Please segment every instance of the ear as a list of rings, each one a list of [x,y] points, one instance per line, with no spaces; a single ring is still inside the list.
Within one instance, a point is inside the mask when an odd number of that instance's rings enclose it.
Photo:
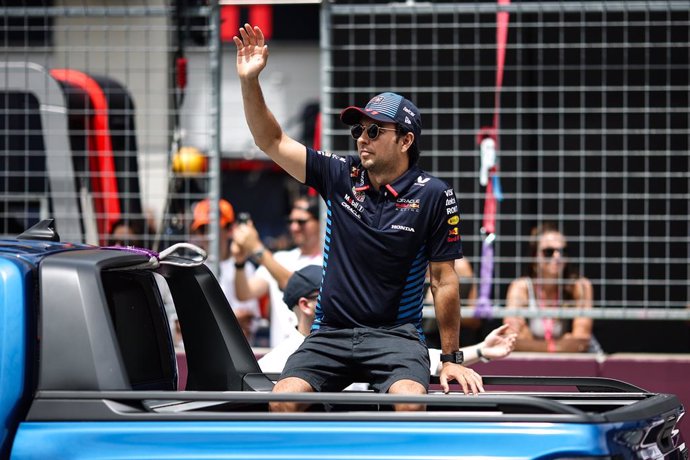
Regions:
[[[298,302],[297,306],[300,310],[303,315],[312,315],[314,314],[314,310],[310,304],[309,305],[309,301],[310,300],[305,297],[301,297]]]
[[[402,142],[401,148],[402,152],[405,152],[410,148],[414,141],[414,134],[411,132],[406,132],[404,136],[401,138]]]

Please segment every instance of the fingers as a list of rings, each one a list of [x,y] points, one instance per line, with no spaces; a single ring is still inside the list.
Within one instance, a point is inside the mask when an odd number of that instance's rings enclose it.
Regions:
[[[233,40],[237,48],[241,49],[252,44],[250,35],[250,31],[253,37],[254,34],[249,24],[245,24],[245,26],[239,28],[239,33],[240,37],[236,36],[238,35],[233,36]]]
[[[481,392],[485,392],[483,385],[482,377],[474,370],[457,365],[457,369],[452,369],[447,364],[446,367],[447,372],[442,372],[438,379],[445,394],[449,393],[450,389],[448,382],[450,380],[456,380],[461,387],[464,394],[477,394]]]
[[[450,389],[448,382],[448,380],[445,375],[446,374],[441,374],[440,378],[439,379],[440,384],[444,393],[447,394],[449,393]]]
[[[481,392],[485,392],[483,386],[483,382],[481,376],[474,371],[469,369],[470,372],[465,375],[468,383],[469,388],[471,389],[471,393],[476,394]],[[462,389],[465,389],[464,385]],[[464,392],[467,394],[467,391]]]
[[[242,41],[246,47],[247,46],[253,43],[251,41],[251,36],[255,35],[254,34],[252,28],[248,25],[250,24],[245,24],[243,28],[242,26],[239,30],[241,37]]]
[[[509,325],[508,324],[504,324],[499,327],[495,329],[495,330],[498,335],[502,335],[507,333],[509,329]]]
[[[250,24],[246,23],[244,26],[239,29],[240,39],[236,36],[233,37],[233,40],[238,48],[245,46],[253,45],[254,46],[263,47],[265,43],[265,37],[261,29],[257,26],[252,27]]]
[[[265,38],[263,33],[261,29],[257,26],[254,27],[254,32],[256,36],[257,42],[257,46],[262,47],[264,46],[265,42]]]

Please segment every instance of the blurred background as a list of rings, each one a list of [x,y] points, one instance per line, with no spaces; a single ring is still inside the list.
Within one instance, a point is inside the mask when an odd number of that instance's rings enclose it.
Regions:
[[[532,261],[527,244],[531,227],[545,221],[555,221],[567,236],[570,261],[593,282],[595,334],[606,351],[690,352],[689,140],[690,136],[690,10],[688,1],[522,1],[506,2],[268,1],[264,2],[184,0],[170,1],[24,0],[0,3],[0,235],[11,238],[44,217],[55,217],[62,240],[107,245],[118,221],[136,222],[141,246],[161,250],[176,242],[189,240],[193,204],[206,197],[229,199],[237,212],[250,212],[267,246],[280,250],[289,245],[285,220],[293,197],[308,191],[272,164],[253,144],[245,122],[234,66],[235,48],[231,38],[245,21],[261,26],[269,39],[271,62],[261,77],[266,99],[286,132],[306,144],[341,154],[355,153],[354,142],[338,119],[339,110],[351,104],[363,105],[378,92],[392,90],[412,99],[422,112],[421,167],[449,182],[458,195],[464,251],[479,283],[482,249],[488,233],[494,234],[489,298],[495,309],[482,321],[487,331],[499,320],[508,284]],[[496,162],[491,174],[492,197],[479,179],[481,164],[479,141],[486,136],[496,140]],[[496,199],[493,228],[486,229],[486,199]],[[478,313],[468,304],[464,317]],[[209,261],[217,265],[217,247]],[[219,238],[212,224],[210,238]]]

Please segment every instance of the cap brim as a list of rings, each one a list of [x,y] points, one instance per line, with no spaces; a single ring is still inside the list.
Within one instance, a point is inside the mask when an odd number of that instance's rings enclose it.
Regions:
[[[198,219],[192,222],[191,229],[192,231],[196,231],[198,229],[202,226],[210,224],[208,220]]]
[[[346,108],[341,112],[340,117],[342,122],[348,125],[353,125],[359,123],[363,116],[374,120],[383,122],[396,123],[396,121],[390,117],[381,113],[375,112],[368,112],[358,107],[352,106]]]

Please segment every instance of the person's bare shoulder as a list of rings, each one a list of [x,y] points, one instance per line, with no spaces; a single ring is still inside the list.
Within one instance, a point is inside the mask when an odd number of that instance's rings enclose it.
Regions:
[[[573,297],[576,299],[582,299],[591,300],[593,295],[593,289],[591,281],[587,277],[581,276],[574,282]]]
[[[509,285],[506,296],[507,304],[506,306],[511,307],[519,307],[527,305],[528,297],[528,280],[525,276],[514,280]]]

